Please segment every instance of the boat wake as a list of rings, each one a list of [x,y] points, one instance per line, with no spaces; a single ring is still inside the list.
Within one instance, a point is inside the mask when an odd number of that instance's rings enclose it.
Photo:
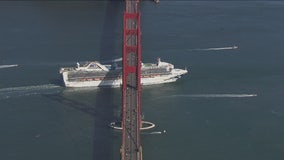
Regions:
[[[157,99],[172,98],[180,97],[185,98],[242,98],[255,97],[258,95],[256,94],[182,94],[178,95],[172,95],[168,96],[160,97]]]
[[[57,67],[64,66],[69,66],[74,67],[78,62],[80,63],[84,63],[85,61],[67,61],[65,62],[24,62],[19,64],[22,66],[35,66],[48,67],[59,66]],[[115,58],[117,59],[112,59],[103,61],[100,63],[106,64],[120,62],[122,61],[122,58]],[[3,65],[2,64],[3,68],[14,67],[19,66],[17,65]],[[0,68],[1,70],[1,66],[0,64]],[[4,66],[9,66],[7,67]]]
[[[189,51],[211,51],[226,50],[233,50],[238,49],[238,46],[229,46],[231,47],[226,47],[212,48],[198,49],[189,49]]]
[[[60,92],[62,88],[61,86],[50,84],[43,84],[45,85],[41,85],[25,86],[19,87],[1,88],[0,91],[0,100],[3,99],[7,99],[17,97],[27,96],[32,95],[49,94],[52,94]]]
[[[122,61],[122,57],[114,59],[112,59],[103,61],[100,63],[105,63],[103,64],[108,63],[121,62]]]
[[[155,135],[166,134],[166,130],[162,130],[164,131],[160,131],[146,132],[142,132],[141,134],[151,135]]]
[[[11,65],[0,65],[0,69],[8,68],[17,67],[19,65],[17,64],[13,64]]]
[[[21,63],[21,66],[34,66],[47,67],[51,67],[56,66],[61,67],[59,66],[64,66],[69,65],[67,66],[71,65],[70,66],[75,64],[77,63],[73,61],[71,62],[36,62],[30,63],[32,62],[27,62]]]

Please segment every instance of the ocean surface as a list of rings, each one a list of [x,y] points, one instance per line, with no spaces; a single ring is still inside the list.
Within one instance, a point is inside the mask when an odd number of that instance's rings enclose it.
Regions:
[[[284,160],[284,62],[284,1],[166,1],[162,0],[159,5],[147,0],[141,3],[142,20],[142,62],[154,62],[157,57],[172,63],[178,68],[187,68],[190,72],[175,83],[143,87],[142,94],[142,108],[144,120],[150,121],[156,124],[156,128],[142,133],[143,159],[148,160],[262,160]],[[121,112],[121,90],[108,88],[69,89],[63,88],[58,71],[60,67],[75,66],[77,61],[98,60],[102,61],[120,58],[122,54],[122,15],[124,8],[124,2],[98,1],[53,1],[49,2],[39,1],[0,1],[0,160],[118,160],[122,134],[107,127],[110,122],[119,120]],[[165,130],[166,134],[159,134]]]

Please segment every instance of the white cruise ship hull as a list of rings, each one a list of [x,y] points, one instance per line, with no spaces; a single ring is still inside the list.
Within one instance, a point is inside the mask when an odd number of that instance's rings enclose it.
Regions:
[[[103,80],[105,79],[99,80],[88,79],[81,81],[69,81],[68,78],[68,73],[70,72],[63,72],[62,74],[64,83],[66,87],[120,87],[122,84],[122,79],[108,80]],[[177,81],[177,79],[181,78],[181,76],[187,73],[187,70],[179,69],[173,69],[172,72],[172,74],[166,75],[157,75],[153,77],[141,78],[141,84],[144,85],[150,85],[168,83]]]

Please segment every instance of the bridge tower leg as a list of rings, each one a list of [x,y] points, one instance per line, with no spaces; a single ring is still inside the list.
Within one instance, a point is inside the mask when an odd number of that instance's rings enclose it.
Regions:
[[[126,6],[124,14],[124,19],[123,42],[123,75],[122,98],[122,143],[120,151],[121,156],[121,160],[142,160],[142,149],[140,139],[140,128],[142,127],[141,118],[141,107],[140,102],[141,82],[140,83],[141,76],[141,42],[140,19],[139,4],[139,0],[126,0]]]

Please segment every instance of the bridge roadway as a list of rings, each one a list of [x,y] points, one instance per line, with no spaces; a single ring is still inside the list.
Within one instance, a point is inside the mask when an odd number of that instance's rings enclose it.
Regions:
[[[123,94],[123,117],[122,121],[123,133],[122,137],[121,158],[123,160],[142,160],[142,148],[140,142],[141,113],[140,112],[140,69],[140,61],[141,57],[139,49],[140,49],[140,19],[138,11],[138,0],[126,0],[126,8],[124,16],[124,46],[123,63],[124,67]]]

